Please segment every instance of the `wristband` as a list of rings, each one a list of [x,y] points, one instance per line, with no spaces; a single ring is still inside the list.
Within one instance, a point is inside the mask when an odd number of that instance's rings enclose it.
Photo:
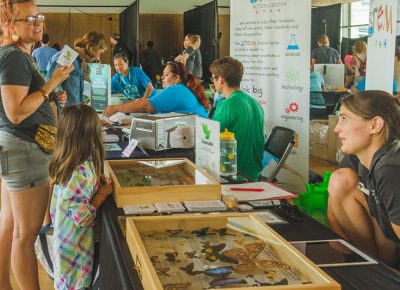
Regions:
[[[46,101],[49,101],[49,94],[41,88],[38,90],[39,92]]]

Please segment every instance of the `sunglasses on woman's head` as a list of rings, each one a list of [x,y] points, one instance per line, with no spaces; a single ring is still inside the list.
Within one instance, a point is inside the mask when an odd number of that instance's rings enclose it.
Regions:
[[[26,22],[30,24],[33,24],[35,21],[36,20],[41,23],[44,22],[45,18],[45,15],[42,13],[40,13],[35,16],[35,15],[26,16],[28,17],[20,19],[15,19],[14,22],[20,22],[18,21]]]

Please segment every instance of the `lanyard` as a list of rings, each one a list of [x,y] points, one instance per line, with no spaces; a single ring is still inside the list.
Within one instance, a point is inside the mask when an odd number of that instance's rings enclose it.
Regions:
[[[121,73],[121,79],[120,77],[121,83],[121,85],[122,87],[131,85],[131,76],[129,68],[128,69],[128,82],[126,82],[124,78],[125,78]]]
[[[120,76],[120,85],[122,89],[121,92],[123,95],[129,99],[133,99],[140,98],[140,95],[138,89],[136,85],[132,84],[130,70],[128,72],[128,82],[125,80],[123,75],[121,73]]]

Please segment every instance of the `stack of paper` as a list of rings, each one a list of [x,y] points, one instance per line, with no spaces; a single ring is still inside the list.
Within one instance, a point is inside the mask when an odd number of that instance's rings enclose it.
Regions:
[[[222,211],[226,210],[226,206],[225,205],[222,201],[218,200],[208,200],[206,201],[185,201],[184,204],[188,211],[191,212],[201,212],[218,211]]]
[[[154,205],[155,207],[159,213],[166,213],[179,212],[183,212],[186,210],[180,202],[171,202],[169,203],[155,203]]]
[[[253,183],[234,184],[222,185],[221,187],[222,195],[230,195],[236,198],[240,202],[255,200],[274,199],[285,199],[296,198],[297,196],[271,183],[265,182],[251,182]]]

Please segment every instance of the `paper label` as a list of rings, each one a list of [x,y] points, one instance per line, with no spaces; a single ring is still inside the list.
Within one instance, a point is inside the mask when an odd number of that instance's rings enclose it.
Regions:
[[[129,158],[132,153],[135,149],[138,144],[138,141],[136,139],[132,138],[128,145],[124,150],[122,153],[122,156],[125,157]]]
[[[62,50],[61,53],[56,62],[61,65],[64,66],[70,67],[72,64],[78,56],[78,53],[70,47],[67,45],[65,45]]]

